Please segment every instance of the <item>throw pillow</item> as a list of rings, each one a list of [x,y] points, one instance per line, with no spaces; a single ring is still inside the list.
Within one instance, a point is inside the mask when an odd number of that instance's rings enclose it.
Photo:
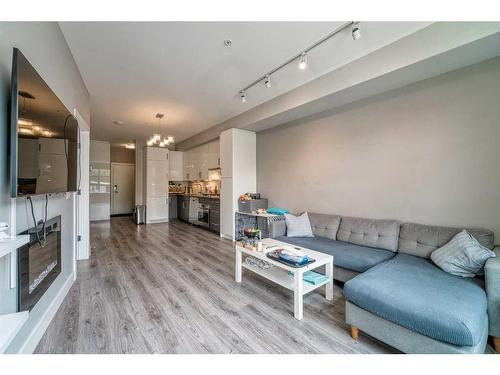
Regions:
[[[311,226],[309,218],[307,212],[306,212],[299,216],[295,216],[290,214],[285,214],[285,219],[287,230],[287,237],[314,237]]]
[[[495,253],[482,245],[467,231],[463,230],[452,238],[448,243],[431,253],[431,260],[441,269],[451,274],[464,277],[474,277],[483,274],[483,269],[486,262],[490,257],[495,257]]]

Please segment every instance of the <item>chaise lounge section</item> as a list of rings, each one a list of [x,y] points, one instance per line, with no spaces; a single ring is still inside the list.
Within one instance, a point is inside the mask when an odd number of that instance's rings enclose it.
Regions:
[[[334,279],[345,282],[343,291],[346,298],[346,322],[352,326],[351,335],[356,340],[360,330],[406,353],[484,353],[488,337],[492,335],[496,351],[500,350],[500,250],[496,249],[497,257],[488,260],[485,267],[485,277],[467,278],[452,275],[435,266],[430,259],[430,253],[447,243],[463,229],[410,223],[401,224],[394,220],[378,220],[309,213],[314,237],[287,237],[285,222],[276,222],[271,229],[272,235],[282,241],[334,255]],[[468,229],[469,233],[487,248],[494,249],[494,236],[490,230]]]

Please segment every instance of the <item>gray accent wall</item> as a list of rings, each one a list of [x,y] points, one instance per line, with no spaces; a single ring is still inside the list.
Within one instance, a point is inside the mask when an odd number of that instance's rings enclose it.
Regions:
[[[389,218],[428,224],[455,226],[479,227],[494,230],[499,244],[500,234],[500,76],[500,57],[363,100],[359,102],[257,133],[257,188],[269,201],[270,206],[287,208],[294,212],[304,211],[376,218]]]
[[[10,221],[10,178],[8,150],[10,85],[13,46],[19,48],[26,57],[34,66],[42,77],[71,112],[75,107],[90,125],[90,104],[89,95],[70,51],[57,23],[53,22],[0,22],[0,221]],[[75,203],[73,194],[67,197],[63,194],[58,194],[50,198],[48,213],[49,218],[62,214],[62,271],[30,314],[28,321],[8,349],[8,353],[31,349],[26,343],[36,341],[37,334],[50,318],[54,308],[54,303],[64,286],[72,281],[74,256],[75,232],[73,225]],[[8,257],[2,257],[0,261],[0,313],[16,312],[17,304],[17,290],[9,288],[9,276]],[[27,200],[20,198],[13,203],[17,218],[17,233],[22,232],[33,225]],[[42,218],[44,197],[36,197],[34,201],[36,218]]]

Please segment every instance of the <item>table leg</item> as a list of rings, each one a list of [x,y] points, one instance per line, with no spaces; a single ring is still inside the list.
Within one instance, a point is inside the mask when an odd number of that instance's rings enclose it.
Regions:
[[[235,261],[235,281],[239,283],[241,283],[242,277],[242,255],[241,251],[237,248],[236,247],[235,256],[236,260]]]
[[[330,301],[333,300],[333,262],[328,262],[325,267],[326,269],[326,276],[328,277],[328,281],[325,287],[325,298]]]
[[[300,269],[295,271],[294,276],[294,316],[297,320],[301,320],[303,317],[303,273]]]

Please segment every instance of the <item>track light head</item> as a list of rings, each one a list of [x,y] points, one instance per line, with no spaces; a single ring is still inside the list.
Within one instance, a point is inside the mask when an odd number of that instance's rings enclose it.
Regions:
[[[246,92],[242,90],[241,92],[240,90],[240,98],[242,103],[245,103],[247,100],[246,96]]]
[[[303,70],[306,69],[307,65],[307,56],[305,52],[301,54],[299,64],[299,69]]]
[[[359,22],[354,22],[352,28],[352,34],[353,40],[357,40],[360,39],[361,35],[361,34],[359,26]]]
[[[271,79],[269,75],[266,75],[264,82],[264,84],[267,88],[271,88],[272,86]]]

